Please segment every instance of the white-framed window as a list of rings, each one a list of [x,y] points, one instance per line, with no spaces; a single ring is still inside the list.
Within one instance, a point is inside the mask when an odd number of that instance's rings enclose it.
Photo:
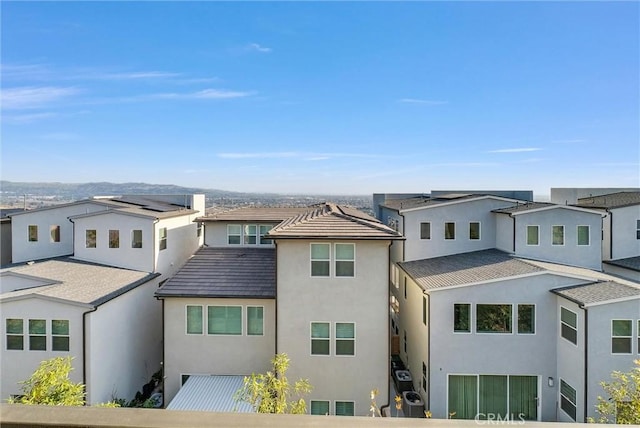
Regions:
[[[445,240],[455,240],[455,222],[445,222],[444,227],[444,234]]]
[[[420,239],[430,240],[431,238],[431,223],[429,222],[423,222],[421,223],[420,224]]]
[[[228,224],[227,227],[227,241],[229,245],[240,245],[242,238],[242,226],[238,224]]]
[[[456,333],[471,333],[471,304],[467,303],[455,303],[454,306],[453,327],[454,325],[453,331]]]
[[[37,242],[38,240],[38,226],[36,225],[29,225],[28,228],[28,241],[31,242]]]
[[[186,334],[191,335],[202,335],[204,331],[204,319],[203,315],[204,311],[203,306],[199,305],[186,305]]]
[[[355,277],[355,244],[351,243],[335,243],[335,273],[336,277]]]
[[[512,304],[476,304],[476,333],[512,333]]]
[[[259,225],[260,244],[263,245],[269,245],[273,243],[273,240],[265,237],[269,232],[272,228],[272,226],[270,225]]]
[[[577,314],[567,308],[561,307],[560,321],[561,323],[560,329],[561,337],[576,345],[577,345]]]
[[[552,245],[557,246],[563,246],[564,244],[564,226],[562,225],[553,225],[552,228]]]
[[[311,277],[330,277],[330,271],[331,245],[328,243],[310,243],[311,261]]]
[[[60,241],[60,226],[58,225],[51,225],[50,228],[50,242],[53,243],[59,243]]]
[[[119,230],[109,230],[109,248],[119,248]]]
[[[24,319],[19,319],[7,318],[5,322],[6,330],[6,350],[24,350]]]
[[[29,319],[29,350],[46,351],[46,320],[42,319]]]
[[[335,354],[341,356],[355,356],[355,323],[347,322],[335,322]]]
[[[85,231],[85,248],[96,248],[97,240],[97,231],[94,229],[88,229],[86,230]]]
[[[481,231],[480,222],[470,222],[469,225],[469,239],[472,240],[480,240],[481,238]]]
[[[310,400],[310,415],[330,415],[330,401],[324,400]]]
[[[159,229],[159,250],[165,250],[167,247],[167,229],[168,228],[164,227]]]
[[[52,345],[52,351],[64,351],[68,352],[70,349],[70,339],[69,324],[69,320],[52,320],[51,323]]]
[[[255,245],[258,243],[258,239],[257,232],[258,234],[258,229],[257,225],[244,225],[243,228],[243,243],[246,245]]]
[[[575,389],[562,379],[560,379],[560,407],[572,420],[576,421],[576,405],[577,401],[576,398],[577,394]]]
[[[321,355],[326,356],[330,355],[330,322],[311,322],[311,355]]]
[[[527,225],[526,230],[527,236],[526,234],[527,244],[529,246],[538,246],[539,244],[539,226],[537,225]]]
[[[260,336],[264,335],[264,306],[247,306],[247,335],[254,336]]]
[[[536,313],[534,304],[518,304],[517,308],[518,312],[518,330],[517,328],[518,334],[535,334],[536,317],[535,314]]]
[[[355,416],[355,402],[351,401],[335,401],[335,416]]]
[[[611,352],[614,354],[632,354],[632,341],[633,337],[632,324],[632,320],[612,320],[611,327],[611,335],[612,339],[611,346]]]
[[[207,306],[207,334],[212,335],[242,335],[242,306]]]
[[[143,245],[142,240],[142,230],[138,229],[134,229],[131,233],[131,248],[142,248]]]
[[[577,245],[580,246],[589,246],[590,244],[590,226],[588,225],[578,225],[577,228]]]

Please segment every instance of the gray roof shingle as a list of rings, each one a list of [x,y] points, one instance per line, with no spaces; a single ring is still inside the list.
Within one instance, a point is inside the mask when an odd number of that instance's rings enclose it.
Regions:
[[[584,208],[619,208],[636,205],[640,205],[640,192],[619,192],[610,194],[583,198],[578,199],[576,206]]]
[[[286,208],[282,207],[241,207],[200,217],[196,220],[209,222],[218,221],[261,221],[280,222],[311,209],[307,207],[303,208],[290,207]]]
[[[155,292],[158,297],[207,297],[230,298],[275,298],[276,281],[275,270],[275,248],[216,248],[206,247],[197,251],[177,273]]]
[[[612,281],[598,282],[588,284],[556,289],[551,292],[583,305],[588,305],[600,303],[604,303],[609,301],[621,299],[640,299],[640,287],[635,287]]]
[[[479,251],[400,263],[401,267],[425,290],[435,289],[452,286],[474,283],[511,277],[519,275],[532,274],[545,271],[545,269],[535,266],[524,261],[513,257],[506,253],[495,249]]]

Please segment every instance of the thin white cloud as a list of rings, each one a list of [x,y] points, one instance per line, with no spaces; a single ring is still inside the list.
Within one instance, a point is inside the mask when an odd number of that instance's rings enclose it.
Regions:
[[[230,99],[247,97],[253,95],[253,92],[239,91],[233,91],[217,89],[205,89],[200,91],[188,93],[167,93],[153,94],[145,96],[141,96],[140,98],[152,98],[175,99]]]
[[[262,159],[285,158],[291,158],[300,156],[295,152],[265,152],[261,153],[219,153],[218,157],[226,159]]]
[[[412,98],[403,98],[398,100],[398,102],[403,103],[415,104],[430,105],[441,105],[449,103],[447,101],[435,100],[422,99]]]
[[[2,123],[22,124],[26,124],[35,122],[44,119],[49,119],[58,116],[58,113],[49,112],[44,112],[40,113],[27,114],[7,115],[2,115]]]
[[[328,156],[311,156],[313,157],[308,157],[303,160],[310,161],[320,161],[332,159]]]
[[[139,72],[130,72],[108,73],[97,73],[93,75],[86,75],[86,77],[92,77],[96,79],[117,80],[129,80],[152,79],[166,79],[178,77],[181,75],[178,73],[165,72],[157,71],[141,71]]]
[[[456,163],[441,163],[431,164],[428,166],[435,167],[492,167],[499,166],[499,163],[491,162],[458,162]]]
[[[77,88],[69,87],[60,87],[48,86],[40,87],[29,86],[25,87],[19,87],[4,89],[0,90],[0,101],[3,109],[27,109],[40,108],[44,106],[79,93],[80,92]]]
[[[251,44],[247,45],[247,50],[252,51],[263,53],[268,53],[272,52],[272,49],[268,47],[261,46],[260,44],[256,43],[249,43]]]
[[[556,140],[552,141],[553,143],[564,144],[571,144],[584,143],[587,141],[584,139],[566,139],[564,140]]]
[[[531,152],[543,150],[540,148],[509,148],[507,149],[500,149],[488,151],[487,153],[514,153]]]
[[[42,135],[40,138],[45,140],[64,141],[70,141],[77,140],[81,137],[78,135],[73,133],[63,132],[57,132],[55,133],[51,133]]]
[[[321,153],[299,152],[248,152],[244,153],[238,152],[229,152],[227,153],[218,153],[217,156],[221,158],[232,159],[247,159],[252,158],[256,159],[291,158],[296,158],[311,161],[327,160],[337,158],[368,158],[372,159],[379,158],[388,158],[388,156],[365,153],[341,153],[337,152],[333,153]]]

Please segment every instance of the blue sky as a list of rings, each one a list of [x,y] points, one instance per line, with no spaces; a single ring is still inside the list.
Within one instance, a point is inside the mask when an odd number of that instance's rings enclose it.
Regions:
[[[525,189],[546,195],[551,187],[640,187],[640,11],[638,2],[109,2],[2,2],[2,180],[85,182],[96,181],[160,183],[253,192],[357,194],[428,191],[434,189]]]

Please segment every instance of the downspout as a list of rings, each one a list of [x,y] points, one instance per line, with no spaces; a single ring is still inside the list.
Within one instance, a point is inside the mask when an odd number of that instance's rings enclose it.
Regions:
[[[386,386],[387,390],[387,394],[390,390],[391,386],[390,382],[391,376],[390,362],[391,348],[391,341],[390,343],[391,334],[390,325],[391,317],[388,305],[390,304],[387,301],[387,341],[388,345],[387,356],[387,384]],[[387,283],[389,283],[390,264],[391,250],[391,246],[394,241],[389,241],[388,247],[387,268]],[[380,411],[381,415],[384,415],[384,410],[390,407],[391,397],[387,396],[387,402],[380,407]],[[386,292],[390,293],[390,289]],[[403,246],[404,248],[404,241]]]
[[[427,296],[427,323],[428,321],[427,330],[428,337],[427,350],[427,377],[427,387],[428,391],[425,391],[427,395],[427,401],[425,409],[426,411],[430,411],[430,404],[431,390],[430,386],[432,377],[431,376],[431,359],[430,361],[431,353],[431,327],[430,294],[426,293],[423,294]]]
[[[516,217],[514,216],[510,213],[509,215],[513,220],[513,232],[512,236],[513,240],[513,253],[516,254]]]
[[[87,384],[87,330],[86,326],[87,320],[87,315],[93,312],[97,311],[98,307],[96,306],[91,309],[83,313],[82,332],[83,343],[82,350],[83,357],[82,370],[82,380],[85,390],[85,404],[86,406]]]
[[[157,223],[158,225],[159,219],[155,218],[152,225],[152,243],[153,241],[152,248],[155,250],[151,253],[152,261],[152,268],[151,272],[156,272],[156,266],[157,258],[159,255],[159,247],[156,247],[155,245],[157,241],[156,226]]]
[[[582,308],[584,311],[585,322],[584,335],[584,423],[586,423],[588,419],[588,404],[587,406],[588,400],[588,310],[583,305]]]
[[[609,257],[610,260],[613,260],[613,212],[608,209],[606,211],[610,214],[609,229],[609,248],[610,252]]]
[[[275,340],[275,354],[278,355],[278,259],[277,246],[277,242],[274,238],[273,242],[275,247],[275,304],[274,306],[275,332],[274,336]]]
[[[161,319],[162,327],[162,363],[161,361],[162,369],[162,390],[164,395],[165,387],[164,382],[166,370],[165,367],[166,344],[165,337],[165,298],[159,299],[157,296],[156,298],[162,301],[162,321]],[[165,399],[163,397],[163,408],[166,408],[167,404]]]
[[[74,257],[75,255],[75,224],[73,220],[69,217],[68,218],[68,222],[69,220],[72,225],[72,253]]]

